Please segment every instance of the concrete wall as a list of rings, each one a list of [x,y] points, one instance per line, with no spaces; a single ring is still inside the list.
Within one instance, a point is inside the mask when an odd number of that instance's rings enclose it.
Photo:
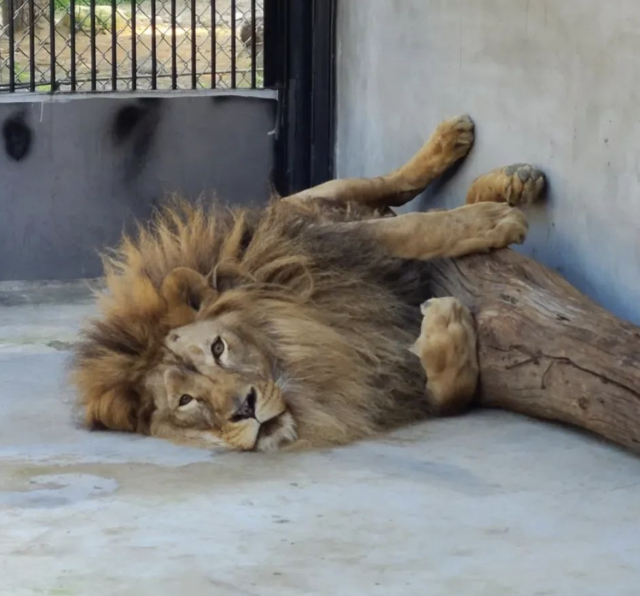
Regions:
[[[114,244],[133,219],[148,217],[152,209],[167,193],[179,192],[190,199],[215,192],[223,198],[235,202],[264,201],[269,193],[269,177],[273,159],[272,135],[275,119],[275,100],[265,97],[196,96],[164,99],[100,98],[77,98],[67,101],[44,99],[43,103],[0,103],[0,280],[94,277],[101,273],[97,251]]]
[[[637,0],[389,0],[340,0],[338,16],[338,127],[337,168],[339,176],[376,175],[400,164],[416,150],[442,118],[468,111],[477,123],[477,144],[471,156],[452,180],[443,185],[435,201],[429,193],[409,207],[459,206],[473,177],[498,166],[520,161],[535,163],[548,174],[551,190],[547,205],[530,211],[531,234],[522,250],[558,270],[580,289],[617,314],[640,324],[640,5]]]

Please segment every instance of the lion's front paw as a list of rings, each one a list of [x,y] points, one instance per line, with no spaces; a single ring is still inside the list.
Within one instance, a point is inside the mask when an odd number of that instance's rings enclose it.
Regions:
[[[505,202],[512,206],[520,206],[530,204],[542,197],[546,184],[545,175],[538,169],[528,164],[519,163],[495,170],[479,177],[472,184],[467,195],[467,204],[482,202]]]
[[[497,249],[506,247],[512,244],[520,244],[524,242],[528,229],[528,222],[522,211],[507,204],[499,203],[481,203],[475,207],[479,210],[477,222],[480,228],[479,232],[487,249]]]

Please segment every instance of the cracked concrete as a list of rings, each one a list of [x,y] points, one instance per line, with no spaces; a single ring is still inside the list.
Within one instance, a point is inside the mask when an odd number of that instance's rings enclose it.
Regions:
[[[0,595],[133,595],[214,594],[218,596],[383,595],[636,596],[640,582],[640,460],[583,434],[497,412],[479,412],[457,419],[433,421],[347,448],[297,455],[225,454],[182,448],[157,440],[129,435],[86,432],[76,424],[64,368],[81,319],[94,311],[86,291],[72,287],[10,288],[0,286]]]

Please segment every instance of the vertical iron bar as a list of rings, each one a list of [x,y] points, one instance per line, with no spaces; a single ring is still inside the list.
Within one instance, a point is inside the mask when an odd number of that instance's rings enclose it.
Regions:
[[[156,9],[156,0],[151,0],[151,58],[152,62],[151,69],[151,86],[152,90],[157,90],[157,64],[156,57],[157,59],[156,44],[156,22],[157,18]]]
[[[75,93],[77,87],[76,72],[76,4],[75,0],[70,0],[69,11],[70,9],[70,62],[71,90]]]
[[[231,64],[230,68],[231,72],[231,88],[234,89],[236,88],[236,37],[237,33],[236,12],[236,0],[231,0],[231,8],[230,6],[231,14]]]
[[[97,76],[96,43],[96,14],[95,10],[96,6],[96,0],[89,0],[90,4],[90,17],[91,21],[90,26],[90,48],[91,70],[91,90],[96,92],[97,86]]]
[[[50,78],[51,94],[56,91],[56,38],[56,29],[55,16],[56,0],[50,0],[50,9],[49,13],[50,25],[49,29],[50,39]]]
[[[29,88],[31,92],[35,92],[35,19],[35,4],[34,0],[29,0],[29,35],[30,57],[29,67],[30,79]]]
[[[197,66],[196,53],[197,49],[196,38],[196,0],[191,0],[191,85],[192,89],[196,89],[197,85]]]
[[[113,92],[117,90],[117,15],[117,0],[111,0],[111,62],[112,60],[111,69],[112,73],[111,80],[112,78],[111,84]]]
[[[15,42],[14,37],[15,11],[14,0],[9,0],[9,22],[8,26],[9,40],[9,72],[10,70],[9,90],[11,93],[15,92]]]
[[[171,32],[172,36],[171,43],[171,86],[173,90],[177,90],[177,46],[176,29],[177,9],[176,0],[171,0],[170,6],[171,16]]]
[[[211,0],[211,89],[216,88],[217,84],[217,40],[216,27],[217,21],[216,0]]]
[[[136,16],[137,0],[131,0],[131,73],[131,88],[134,92],[137,88],[137,41]]]
[[[335,108],[335,44],[336,0],[324,0],[312,3],[311,58],[310,66],[312,75],[311,82],[311,151],[310,178],[306,186],[316,186],[332,178],[333,171]]]
[[[257,30],[256,17],[256,0],[251,0],[251,76],[251,87],[255,89],[257,85],[257,45],[256,34]]]

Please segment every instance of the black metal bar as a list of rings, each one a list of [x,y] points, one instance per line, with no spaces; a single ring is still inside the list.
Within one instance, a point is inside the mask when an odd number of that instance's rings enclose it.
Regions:
[[[312,76],[311,37],[313,33],[312,26],[312,9],[311,0],[304,2],[291,0],[286,3],[289,5],[287,29],[288,48],[288,66],[286,87],[288,112],[285,129],[286,135],[290,194],[309,188],[310,170],[310,149],[312,141],[311,122],[311,98]]]
[[[336,17],[335,0],[313,0],[312,66],[312,102],[311,125],[312,129],[311,164],[309,187],[315,186],[327,181],[333,177],[334,161],[335,103],[335,21]]]
[[[211,81],[211,89],[216,88],[217,84],[217,40],[216,27],[217,21],[216,0],[211,0],[211,68],[212,72]]]
[[[90,51],[91,73],[91,91],[97,91],[97,64],[96,41],[96,14],[95,10],[96,6],[96,0],[90,0],[90,17],[91,21],[90,26]]]
[[[196,90],[198,81],[197,64],[197,59],[196,18],[196,0],[191,0],[191,88]]]
[[[16,90],[25,89],[29,89],[30,85],[29,83],[16,83],[14,86]],[[4,92],[10,88],[10,83],[5,83],[7,84],[0,84],[0,91],[4,93]]]
[[[56,33],[55,10],[56,4],[55,0],[50,0],[49,9],[49,16],[50,24],[49,22],[50,50],[50,84],[52,93],[56,91],[56,64],[57,60],[56,53]]]
[[[275,165],[273,182],[279,194],[286,196],[330,179],[333,170],[334,126],[335,119],[334,104],[334,36],[335,0],[264,0],[264,30],[265,86],[279,89],[279,111],[276,132]]]
[[[97,77],[97,83],[109,83],[111,80],[111,76],[106,77]],[[21,89],[28,89],[30,85],[27,83],[16,83],[15,86],[16,90]],[[9,89],[10,85],[8,83],[4,84],[0,84],[0,92],[4,92]],[[77,78],[77,83],[81,84],[90,82],[90,77],[86,78]],[[58,80],[58,87],[64,86],[71,83],[67,80]],[[157,79],[167,78],[171,77],[171,73],[167,74],[161,74],[157,75]],[[138,74],[138,79],[150,79],[151,75]],[[251,69],[239,69],[238,72],[244,74],[249,74]],[[220,75],[228,75],[232,72],[229,70],[217,72]],[[211,71],[205,71],[199,74],[202,76],[208,76],[212,74]],[[118,80],[123,80],[122,78]]]
[[[255,89],[257,84],[257,44],[256,35],[257,29],[256,16],[256,0],[251,0],[251,87]]]
[[[29,65],[30,81],[29,88],[31,92],[35,92],[36,85],[35,82],[35,13],[35,4],[34,0],[29,0],[29,45],[30,49],[29,60]]]
[[[134,92],[137,88],[137,31],[136,29],[137,25],[136,18],[137,0],[131,0],[131,74],[131,88]]]
[[[237,34],[236,11],[236,0],[231,0],[230,6],[231,18],[231,46],[230,50],[231,56],[231,88],[235,90],[237,81],[236,78],[236,46]]]
[[[15,92],[15,41],[14,37],[15,15],[15,11],[14,0],[9,0],[9,21],[8,25],[9,47],[9,90],[11,93]]]
[[[112,91],[116,91],[118,78],[117,75],[117,12],[117,0],[111,0],[111,83]]]
[[[97,82],[101,84],[103,83],[108,84],[111,80],[110,76],[105,77],[97,77]],[[16,90],[29,88],[29,83],[17,83],[15,86]],[[77,78],[77,83],[81,84],[90,82],[90,77],[85,78]],[[0,84],[0,93],[4,93],[9,87],[9,83],[5,84]],[[170,73],[166,74],[157,74],[158,79],[168,78],[172,77]],[[138,74],[138,79],[150,79],[151,75]],[[62,81],[58,80],[58,87],[70,84],[65,80]],[[240,73],[246,74],[250,73],[250,69],[242,69],[237,71]],[[228,75],[232,71],[228,70],[226,71],[222,71],[217,74],[221,75]],[[209,71],[200,73],[201,76],[206,76],[213,74]]]
[[[263,40],[264,84],[265,88],[282,89],[285,83],[286,77],[288,48],[287,29],[287,10],[280,0],[263,0],[263,11],[264,27]]]
[[[263,52],[264,66],[264,87],[278,90],[278,102],[274,140],[274,164],[272,178],[272,183],[276,191],[282,196],[287,196],[291,187],[288,164],[288,136],[287,131],[290,111],[285,83],[287,78],[289,46],[287,33],[288,13],[288,6],[280,0],[263,0],[264,26]]]
[[[71,89],[74,93],[77,87],[76,74],[76,0],[70,0],[69,10],[70,10],[70,71],[71,83]]]
[[[176,0],[171,0],[170,6],[171,16],[171,33],[172,37],[171,42],[172,53],[171,58],[171,88],[175,91],[177,88],[177,36],[176,38],[177,31],[176,29],[177,25],[176,21],[177,17],[177,7]]]
[[[157,13],[156,0],[151,0],[151,58],[152,62],[151,69],[151,87],[153,91],[157,89],[157,59],[156,27]]]

